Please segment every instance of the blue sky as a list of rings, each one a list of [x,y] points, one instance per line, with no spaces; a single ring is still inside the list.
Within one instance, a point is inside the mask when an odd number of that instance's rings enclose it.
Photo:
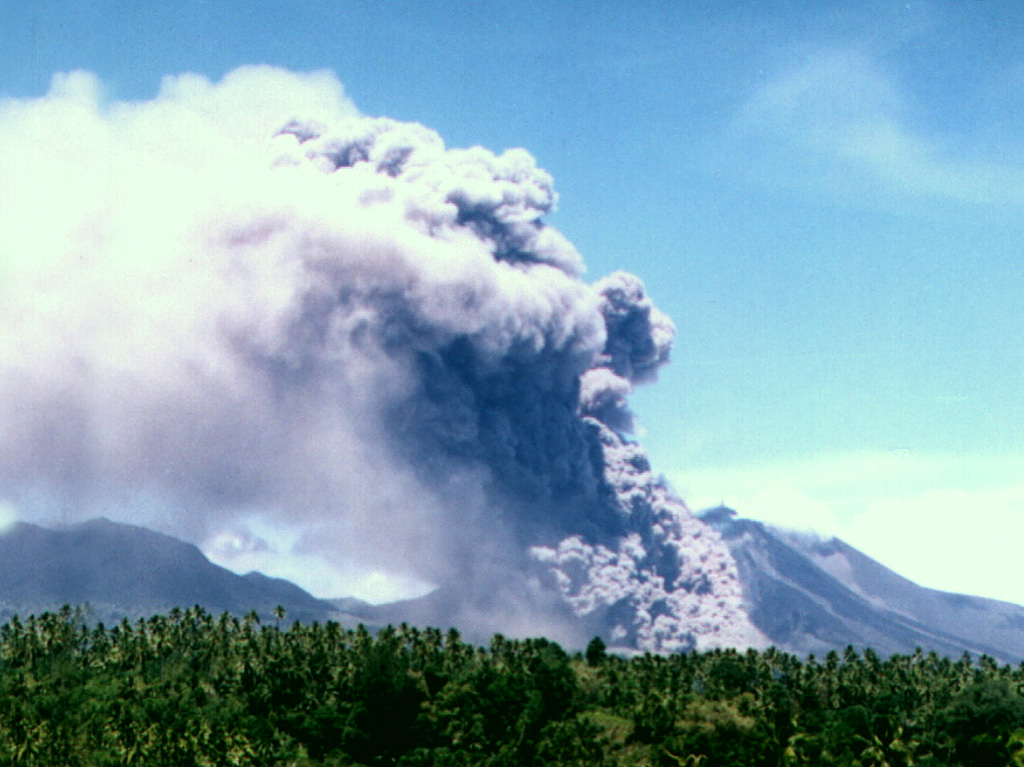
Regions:
[[[551,222],[576,243],[594,280],[617,268],[637,273],[679,328],[672,366],[634,398],[653,460],[696,509],[723,500],[746,515],[835,533],[923,584],[1024,602],[1015,543],[1024,537],[1024,423],[1019,401],[1024,377],[1024,268],[1020,256],[1024,215],[1024,8],[1010,2],[713,3],[709,2],[222,2],[206,1],[65,3],[29,0],[0,8],[0,97],[46,94],[54,71],[95,71],[111,101],[152,98],[163,75],[197,71],[215,80],[241,64],[266,63],[297,70],[331,69],[363,113],[418,121],[438,131],[450,146],[526,147],[554,177],[562,200]]]

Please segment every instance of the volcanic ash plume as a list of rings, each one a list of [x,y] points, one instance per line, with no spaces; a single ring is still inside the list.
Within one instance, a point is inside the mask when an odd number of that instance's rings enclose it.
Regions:
[[[667,361],[675,329],[632,275],[617,273],[590,285],[581,280],[582,260],[570,242],[542,220],[556,205],[551,177],[523,150],[446,149],[438,134],[418,125],[359,116],[333,77],[250,66],[214,84],[193,75],[167,79],[152,102],[104,103],[96,79],[81,73],[56,77],[49,96],[0,104],[0,496],[27,517],[126,516],[196,541],[235,567],[255,563],[333,597],[367,573],[437,586],[446,611],[427,618],[484,632],[549,633],[575,643],[600,632],[615,644],[653,650],[757,641],[741,607],[736,567],[720,540],[653,476],[645,453],[632,440],[628,394]]]

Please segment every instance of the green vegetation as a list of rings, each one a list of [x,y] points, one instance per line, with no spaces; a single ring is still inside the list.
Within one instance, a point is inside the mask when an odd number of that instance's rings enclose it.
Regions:
[[[644,765],[651,767],[839,766],[844,767],[1024,766],[1024,667],[1010,668],[988,658],[952,660],[925,653],[882,659],[869,650],[801,660],[785,653],[725,650],[669,656],[617,657],[597,639],[581,654],[571,655],[549,640],[494,638],[488,648],[471,647],[453,630],[390,628],[373,635],[362,627],[349,631],[334,623],[292,626],[262,625],[254,613],[241,620],[225,614],[216,619],[198,607],[111,628],[85,626],[70,608],[21,621],[15,618],[0,629],[0,765],[184,765],[296,765],[400,765],[404,767],[492,765]]]

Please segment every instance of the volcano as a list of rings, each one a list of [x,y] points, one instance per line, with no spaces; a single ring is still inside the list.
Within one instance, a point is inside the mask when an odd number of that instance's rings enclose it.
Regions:
[[[114,622],[197,605],[216,615],[225,611],[240,617],[254,610],[266,621],[275,620],[275,608],[284,607],[288,621],[338,621],[350,627],[362,622],[372,628],[401,623],[459,628],[468,639],[484,645],[491,637],[481,631],[456,590],[440,589],[424,597],[376,605],[352,598],[319,600],[292,583],[255,573],[238,575],[211,563],[196,546],[137,526],[97,519],[53,531],[21,522],[0,536],[0,618],[58,610],[63,604],[83,606],[86,619]],[[841,541],[789,532],[738,517],[732,509],[718,508],[699,515],[719,533],[738,561],[745,614],[760,633],[752,643],[733,645],[741,648],[773,646],[801,656],[870,647],[882,654],[910,654],[917,648],[957,658],[965,652],[1015,664],[1024,659],[1024,607],[994,600],[937,591],[918,586]],[[500,626],[506,634],[527,636],[542,633],[543,623]],[[614,624],[583,623],[578,636],[590,631],[610,638]],[[583,642],[569,640],[568,647],[582,650]],[[616,650],[630,652],[636,649],[621,645]]]

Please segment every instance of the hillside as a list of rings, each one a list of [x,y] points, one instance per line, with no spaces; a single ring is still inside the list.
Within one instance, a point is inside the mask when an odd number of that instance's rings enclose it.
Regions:
[[[1024,658],[1024,607],[999,601],[924,588],[903,577],[840,540],[786,532],[755,521],[739,518],[732,509],[722,507],[701,513],[701,517],[721,534],[738,564],[746,605],[753,622],[777,647],[796,653],[821,653],[851,645],[872,648],[883,653],[911,653],[917,646],[955,657],[964,652],[987,654],[1014,664]]]
[[[212,613],[229,612],[240,615],[254,609],[266,619],[277,605],[285,606],[289,620],[324,620],[336,613],[333,608],[290,582],[256,573],[241,576],[210,562],[197,546],[138,526],[95,519],[55,531],[19,521],[0,538],[0,618],[53,610],[65,604],[88,605],[92,618],[109,621],[126,617],[138,617],[199,604]]]

